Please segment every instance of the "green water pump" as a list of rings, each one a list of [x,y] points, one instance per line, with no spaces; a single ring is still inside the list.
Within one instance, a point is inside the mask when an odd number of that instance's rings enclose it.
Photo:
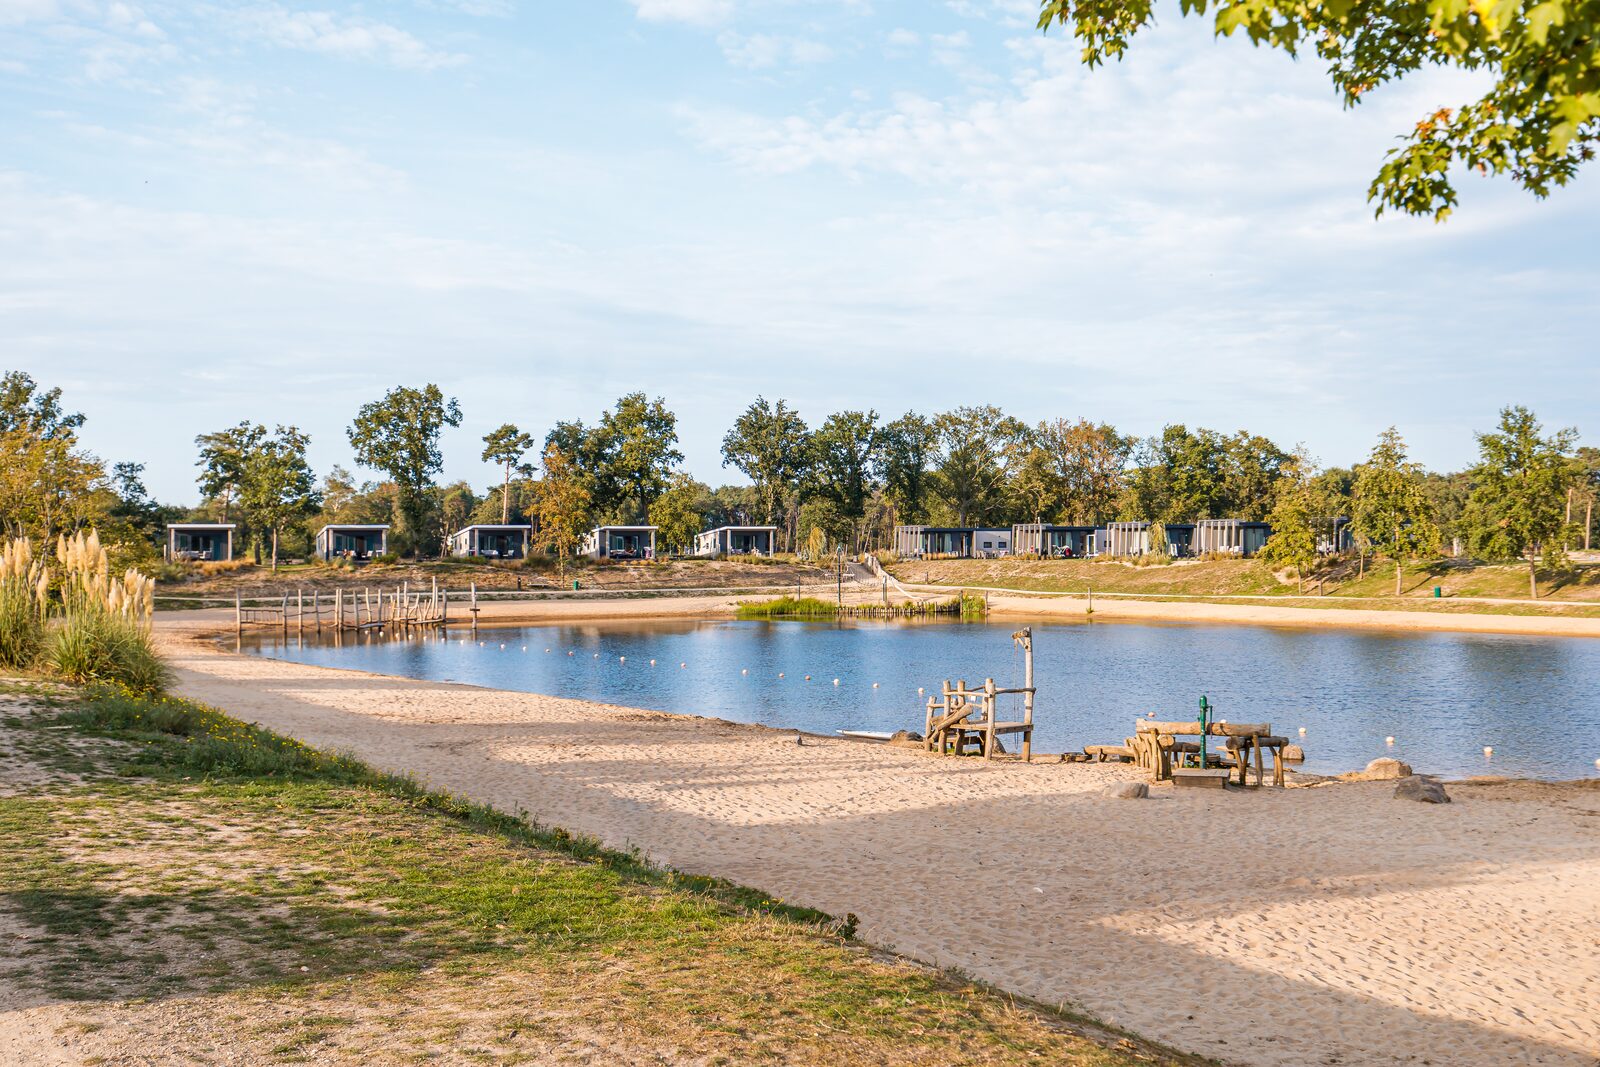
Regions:
[[[1202,770],[1206,768],[1208,761],[1207,748],[1209,729],[1213,708],[1204,694],[1199,697],[1199,722],[1200,730],[1199,753],[1199,765]]]

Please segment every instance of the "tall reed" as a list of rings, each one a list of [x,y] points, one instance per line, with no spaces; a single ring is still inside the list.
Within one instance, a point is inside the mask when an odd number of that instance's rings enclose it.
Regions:
[[[109,560],[96,532],[79,532],[70,539],[62,535],[57,544],[57,556],[62,568],[61,621],[50,634],[47,656],[50,667],[61,676],[80,683],[105,682],[118,684],[136,692],[160,692],[168,682],[168,670],[154,650],[150,626],[154,600],[154,581],[131,568],[118,578],[110,574]]]
[[[26,669],[33,665],[43,648],[48,605],[49,569],[33,558],[31,542],[25,538],[17,538],[0,547],[0,667],[13,670]]]

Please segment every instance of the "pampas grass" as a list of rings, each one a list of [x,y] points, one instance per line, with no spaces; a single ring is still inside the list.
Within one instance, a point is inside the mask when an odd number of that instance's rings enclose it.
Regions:
[[[0,667],[13,670],[26,670],[35,663],[44,645],[49,583],[48,569],[32,557],[31,542],[25,538],[17,538],[0,548]]]
[[[112,683],[139,693],[159,693],[168,683],[168,670],[154,650],[150,625],[153,609],[154,581],[131,568],[118,578],[110,575],[108,556],[94,531],[60,538],[56,552],[63,571],[60,623],[50,631],[45,656],[48,666],[59,676],[78,683]]]

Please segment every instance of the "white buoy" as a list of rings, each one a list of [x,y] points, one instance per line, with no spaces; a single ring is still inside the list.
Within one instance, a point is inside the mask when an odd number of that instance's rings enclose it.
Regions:
[[[836,678],[832,682],[833,686],[838,686],[840,683],[840,679]]]
[[[807,681],[811,680],[812,676],[808,674],[804,676]]]
[[[522,653],[527,651],[527,646],[522,646],[521,649]]]
[[[655,659],[651,659],[648,664],[653,667],[657,664]]]
[[[741,675],[748,675],[748,669],[742,669],[741,671]]]
[[[1307,731],[1305,727],[1301,727],[1298,731],[1299,735],[1303,737],[1307,735]]]
[[[1596,759],[1595,764],[1598,770],[1599,768],[1600,770],[1600,759]]]
[[[575,651],[571,650],[569,650],[567,654],[567,655],[571,656],[575,655]]]
[[[1388,736],[1386,739],[1386,745],[1391,746],[1395,745],[1395,738],[1392,736]]]
[[[599,658],[599,653],[597,652],[593,654],[593,658]]]
[[[626,663],[626,656],[619,656],[619,663]]]
[[[685,670],[687,665],[686,662],[681,662],[680,664],[680,668]]]
[[[918,687],[917,692],[919,696],[924,694],[924,687]]]
[[[551,648],[547,648],[543,651],[547,654],[551,652]]]
[[[784,672],[779,672],[778,677],[779,679],[783,679],[785,676]]]
[[[1485,746],[1483,749],[1483,753],[1486,758],[1492,756],[1493,752],[1492,746]]]
[[[872,688],[877,689],[881,686],[876,682],[872,684]]]
[[[499,649],[503,651],[506,647],[503,643],[499,645]]]

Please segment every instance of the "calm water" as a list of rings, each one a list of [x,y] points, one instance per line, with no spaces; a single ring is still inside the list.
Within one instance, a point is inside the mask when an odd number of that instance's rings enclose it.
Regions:
[[[1147,710],[1164,719],[1190,718],[1202,692],[1232,721],[1265,721],[1293,740],[1304,726],[1308,771],[1346,771],[1380,755],[1395,755],[1428,772],[1457,776],[1488,773],[1548,778],[1594,777],[1600,752],[1600,641],[1484,635],[1371,633],[1241,627],[1067,623],[1034,625],[1037,685],[1035,749],[1048,752],[1122,740]],[[1012,623],[968,623],[661,621],[527,626],[404,638],[374,635],[316,640],[251,639],[249,650],[304,663],[555,695],[816,731],[922,729],[920,685],[935,693],[943,677],[1021,685],[1021,653],[1011,645]]]

